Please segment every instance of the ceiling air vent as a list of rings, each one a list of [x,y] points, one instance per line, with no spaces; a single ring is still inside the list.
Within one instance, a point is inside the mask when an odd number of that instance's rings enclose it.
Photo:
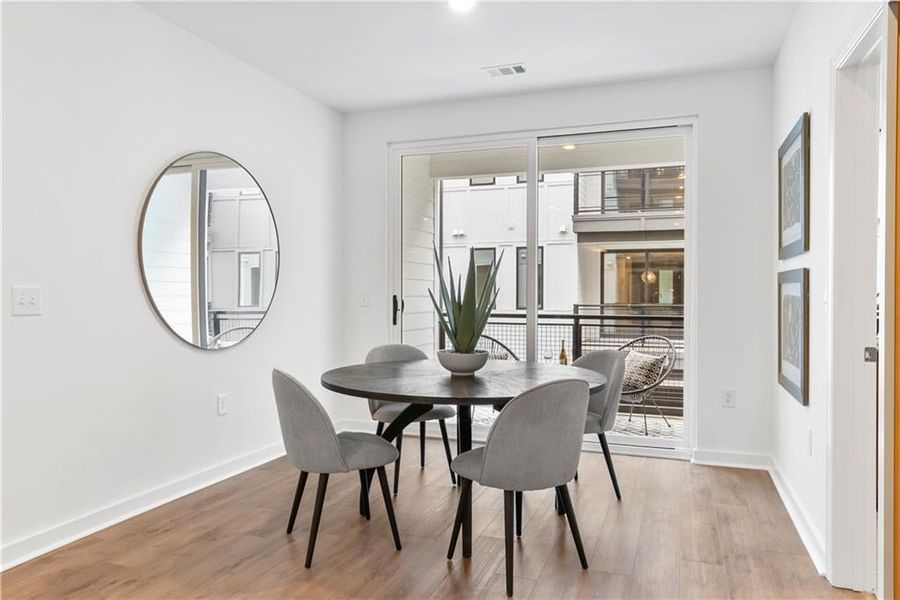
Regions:
[[[525,74],[527,70],[525,63],[512,63],[514,64],[499,65],[495,66],[483,67],[481,69],[492,77],[497,77],[517,75]]]

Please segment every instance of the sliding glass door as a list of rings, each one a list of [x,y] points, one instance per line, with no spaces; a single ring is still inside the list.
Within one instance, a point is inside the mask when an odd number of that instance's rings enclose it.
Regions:
[[[685,439],[685,308],[689,300],[685,244],[688,168],[685,128],[672,127],[653,130],[533,138],[514,144],[472,148],[454,146],[440,151],[397,151],[394,162],[399,172],[400,222],[398,294],[393,302],[396,339],[417,346],[430,355],[446,345],[427,291],[437,287],[433,249],[437,250],[444,273],[463,274],[471,257],[479,283],[493,260],[502,261],[496,284],[498,299],[480,346],[495,359],[570,363],[589,351],[619,348],[630,343],[630,351],[648,354],[666,354],[670,367],[649,396],[637,398],[626,393],[611,439],[627,444],[680,447]]]
[[[520,175],[526,170],[526,150],[520,147],[477,150],[403,156],[401,162],[402,242],[402,299],[399,303],[398,317],[404,343],[415,345],[430,355],[444,346],[443,332],[439,329],[428,290],[437,290],[434,253],[436,249],[447,278],[451,267],[455,275],[464,275],[471,256],[475,264],[476,284],[481,284],[492,261],[500,260],[500,271],[494,286],[499,290],[496,313],[515,313],[515,325],[506,338],[512,356],[524,360],[526,356],[525,306],[518,304],[525,299],[516,292],[518,275],[516,249],[526,244],[526,186]]]
[[[678,131],[664,130],[546,138],[539,141],[539,247],[543,249],[544,295],[537,320],[538,361],[572,361],[590,351],[627,347],[626,351],[665,357],[665,367],[655,374],[651,394],[634,394],[625,389],[619,415],[609,437],[620,443],[676,447],[683,442],[684,392],[685,225],[686,139]]]

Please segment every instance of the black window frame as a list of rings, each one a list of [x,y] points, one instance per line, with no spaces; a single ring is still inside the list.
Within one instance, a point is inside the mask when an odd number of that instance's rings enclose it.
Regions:
[[[491,251],[492,255],[491,264],[495,264],[497,259],[497,247],[472,247],[473,254],[472,255],[472,260],[475,260],[475,254],[481,251]],[[475,265],[476,279],[476,290],[480,295],[481,289],[478,279],[478,265],[477,261]],[[496,290],[496,280],[493,288]]]

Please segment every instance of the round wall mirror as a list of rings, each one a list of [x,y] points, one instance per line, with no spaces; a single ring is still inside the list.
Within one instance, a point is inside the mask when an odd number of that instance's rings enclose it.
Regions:
[[[139,233],[139,259],[145,290],[160,320],[178,337],[193,346],[207,350],[223,349],[245,340],[263,320],[275,293],[279,268],[279,247],[277,231],[271,208],[263,191],[251,174],[232,158],[213,152],[201,152],[183,156],[165,168],[155,181],[144,204]]]

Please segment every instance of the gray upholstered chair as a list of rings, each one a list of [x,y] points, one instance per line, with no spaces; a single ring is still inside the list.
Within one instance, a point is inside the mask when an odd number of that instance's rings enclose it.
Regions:
[[[515,495],[524,491],[555,488],[564,508],[583,569],[588,566],[573,507],[566,484],[573,479],[578,465],[588,404],[588,383],[575,379],[563,379],[535,387],[511,399],[499,413],[488,435],[485,445],[459,455],[451,463],[462,484],[461,494],[448,552],[448,559],[452,559],[466,507],[470,505],[473,481],[485,486],[504,490],[506,573],[507,595],[511,596],[513,589],[513,504]]]
[[[318,486],[305,563],[305,568],[310,568],[323,507],[329,474],[359,471],[362,486],[368,485],[368,469],[377,470],[396,550],[401,550],[401,545],[384,466],[396,460],[398,452],[389,442],[378,436],[357,432],[344,432],[337,434],[327,413],[306,387],[288,374],[276,369],[272,375],[275,398],[287,456],[291,463],[301,471],[287,527],[288,535],[292,532],[309,472],[318,474]],[[369,516],[368,498],[366,494],[365,515]]]
[[[596,434],[600,442],[617,499],[621,500],[621,494],[605,433],[613,428],[618,410],[622,390],[624,371],[624,353],[616,350],[607,349],[590,352],[583,355],[573,362],[573,366],[589,369],[605,375],[607,379],[607,385],[601,391],[591,394],[584,429],[584,434]]]
[[[425,430],[427,421],[437,420],[439,424],[448,465],[448,468],[452,459],[446,425],[446,419],[454,417],[457,413],[453,407],[444,405],[436,405],[429,411],[415,420],[419,423],[420,451],[420,467],[425,468]],[[401,344],[389,344],[372,348],[366,358],[366,363],[400,362],[427,359],[427,355],[419,349],[412,346]],[[385,427],[395,420],[403,410],[410,405],[406,403],[388,402],[369,399],[368,404],[371,416],[377,423],[377,434],[381,435]],[[398,493],[400,467],[403,434],[402,430],[396,439],[398,455],[395,465],[394,474],[394,496]],[[451,468],[450,473],[452,483],[456,485],[456,479]]]

